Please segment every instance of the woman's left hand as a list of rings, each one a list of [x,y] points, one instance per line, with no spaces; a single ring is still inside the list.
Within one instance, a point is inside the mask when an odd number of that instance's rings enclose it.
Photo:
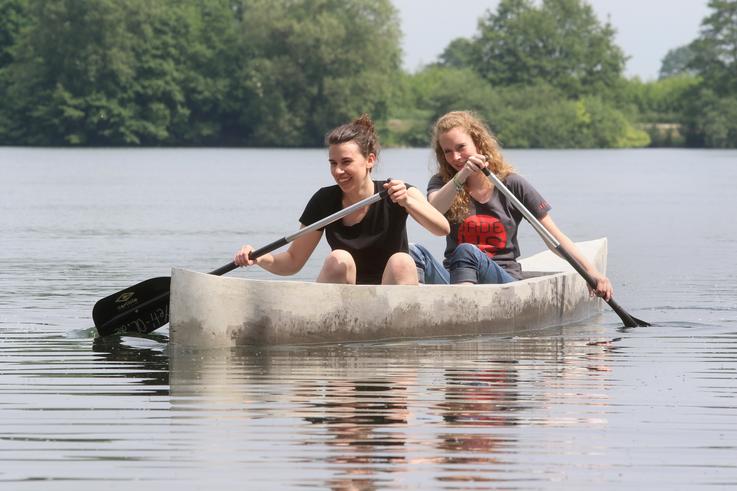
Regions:
[[[592,275],[594,280],[596,281],[596,288],[592,289],[589,285],[589,290],[591,295],[600,297],[607,301],[611,299],[613,295],[613,288],[608,278],[600,274]]]
[[[396,203],[403,207],[406,207],[408,197],[407,188],[404,182],[400,180],[393,179],[383,184],[384,188],[388,191],[388,195],[391,200]]]

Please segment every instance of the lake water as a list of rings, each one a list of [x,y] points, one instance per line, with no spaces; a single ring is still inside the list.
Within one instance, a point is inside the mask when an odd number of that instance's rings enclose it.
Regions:
[[[90,312],[96,300],[150,277],[169,275],[172,265],[206,272],[229,262],[240,244],[264,245],[293,232],[306,201],[319,186],[331,184],[325,150],[160,149],[88,150],[0,148],[0,488],[17,490],[144,489],[610,489],[698,489],[737,486],[737,224],[737,151],[669,150],[507,151],[507,156],[552,204],[554,221],[574,240],[609,237],[609,273],[618,303],[654,326],[623,330],[619,318],[608,310],[583,324],[516,336],[189,352],[168,349],[166,327],[147,337],[96,339]],[[429,175],[429,150],[397,149],[383,152],[375,176],[401,178],[424,189]],[[520,233],[523,256],[544,249],[541,241],[528,225]],[[423,242],[441,256],[444,242],[410,225],[410,239]],[[314,279],[326,249],[322,244],[297,279]],[[256,268],[231,273],[259,279],[269,276]]]

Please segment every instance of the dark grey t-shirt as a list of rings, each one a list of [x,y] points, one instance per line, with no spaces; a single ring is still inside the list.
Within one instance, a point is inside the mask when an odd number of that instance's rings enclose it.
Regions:
[[[523,216],[503,194],[494,189],[491,200],[487,203],[480,203],[470,198],[470,211],[461,222],[451,222],[451,232],[446,238],[445,258],[447,259],[460,242],[474,244],[508,272],[517,279],[521,279],[521,267],[516,261],[520,254],[517,236],[518,228]],[[510,174],[503,182],[536,218],[541,219],[552,208],[529,182],[517,174]],[[434,175],[428,184],[428,194],[439,189],[445,184],[439,175]]]

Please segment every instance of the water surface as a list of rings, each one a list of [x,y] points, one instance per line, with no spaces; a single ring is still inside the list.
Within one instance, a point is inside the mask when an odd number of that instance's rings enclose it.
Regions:
[[[206,272],[227,263],[241,243],[263,245],[295,231],[303,206],[317,187],[331,184],[324,150],[79,150],[2,148],[0,158],[0,487],[10,489],[158,489],[175,486],[185,489],[620,489],[624,487],[674,489],[737,486],[737,226],[729,214],[737,205],[737,152],[668,150],[566,151],[508,151],[508,158],[551,201],[554,221],[575,240],[609,237],[609,272],[618,302],[635,315],[656,324],[650,328],[625,329],[609,310],[583,324],[510,336],[262,349],[180,351],[169,348],[166,327],[147,338],[95,338],[90,309],[99,298],[145,279],[169,274],[172,265]],[[398,176],[424,189],[430,154],[425,150],[385,150],[376,177]],[[520,233],[523,256],[544,247],[529,226]],[[444,244],[413,225],[409,235],[441,255]],[[297,278],[313,280],[326,249],[322,244]],[[269,274],[252,268],[232,274],[265,279]]]

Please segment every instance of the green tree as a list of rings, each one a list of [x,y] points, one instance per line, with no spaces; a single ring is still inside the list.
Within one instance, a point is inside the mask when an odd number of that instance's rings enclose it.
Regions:
[[[723,97],[715,100],[712,104],[708,104],[700,114],[697,119],[697,124],[701,127],[701,131],[704,135],[705,143],[707,147],[716,148],[737,148],[737,97]]]
[[[685,122],[687,145],[692,146],[702,146],[720,148],[737,148],[737,39],[737,0],[710,0],[709,5],[711,12],[702,22],[699,37],[688,46],[694,54],[688,67],[698,74],[702,82],[688,93],[689,100],[682,114]]]
[[[712,11],[703,21],[700,36],[689,46],[694,55],[689,67],[695,70],[703,79],[706,87],[721,95],[737,95],[737,0],[710,0],[709,6]]]
[[[694,57],[693,49],[688,45],[687,45],[669,50],[661,62],[661,67],[659,73],[659,79],[661,80],[670,77],[683,74],[690,74],[694,72],[689,67]]]
[[[90,125],[114,120],[127,110],[116,102],[104,96],[109,88],[130,83],[134,74],[130,67],[132,57],[125,49],[132,41],[121,22],[120,7],[112,0],[81,1],[67,0],[49,3],[38,0],[30,0],[28,7],[28,28],[24,30],[19,41],[14,62],[7,67],[8,91],[11,119],[10,137],[23,144],[40,145],[75,143],[88,143],[86,128]]]
[[[697,76],[686,74],[680,74],[650,82],[644,82],[637,78],[627,80],[623,85],[621,92],[617,95],[616,102],[621,107],[632,105],[635,109],[634,114],[641,123],[658,123],[679,122],[682,115],[689,105],[689,101],[694,95],[694,89],[698,88],[702,80]]]
[[[409,83],[411,96],[406,98],[404,114],[411,117],[404,119],[397,115],[393,121],[402,143],[421,146],[428,144],[431,126],[436,118],[447,111],[460,109],[473,110],[484,118],[504,146],[515,148],[610,148],[647,146],[650,142],[647,133],[633,126],[626,114],[614,108],[611,103],[597,96],[588,96],[573,100],[566,97],[562,90],[549,84],[540,84],[532,86],[509,86],[495,89],[475,72],[469,69],[462,70],[437,66],[430,66],[411,77]]]
[[[406,75],[403,81],[404,89],[401,100],[393,100],[389,124],[392,132],[390,141],[396,144],[416,146],[425,146],[429,143],[432,124],[441,115],[448,111],[461,108],[483,112],[497,97],[488,82],[471,69],[458,69],[437,65],[430,65],[416,74]]]
[[[570,100],[565,97],[561,90],[548,84],[541,84],[534,86],[520,86],[508,87],[501,90],[495,104],[489,106],[483,114],[504,145],[508,147],[523,148],[603,148],[640,147],[649,145],[649,139],[646,133],[633,127],[624,115],[598,96],[588,96],[575,100]]]
[[[693,98],[701,83],[701,79],[696,76],[683,73],[654,81],[644,82],[637,78],[628,80],[623,84],[623,88],[616,98],[617,107],[628,115],[629,119],[645,129],[651,138],[651,146],[661,146],[668,147],[685,145],[684,124],[686,120],[685,115],[691,110]]]
[[[609,23],[600,24],[589,4],[581,0],[543,0],[539,8],[530,0],[501,0],[496,12],[490,12],[479,23],[479,35],[474,39],[476,57],[473,67],[495,86],[551,84],[561,89],[569,97],[578,97],[582,95],[603,93],[616,85],[621,77],[626,59],[622,51],[614,42],[615,31]]]
[[[5,138],[15,143],[38,145],[81,144],[85,145],[178,144],[211,142],[219,139],[222,111],[230,85],[230,47],[237,34],[232,3],[226,0],[163,0],[156,2],[141,0],[61,0],[51,3],[40,0],[28,0],[28,28],[23,31],[15,51],[16,59],[7,67],[6,80],[10,106],[7,111]]]
[[[25,11],[27,2],[26,0],[0,0],[0,69],[10,63],[13,59],[12,50],[15,45],[21,29],[26,22],[27,16]]]
[[[1,143],[12,125],[12,116],[8,92],[8,74],[7,67],[14,59],[13,53],[16,48],[18,38],[23,27],[27,23],[26,0],[0,0],[0,101],[4,101],[0,105],[0,141]]]
[[[245,0],[244,4],[242,40],[244,62],[239,69],[238,97],[242,104],[241,124],[248,144],[299,146],[319,146],[329,128],[367,112],[377,121],[386,118],[394,84],[400,69],[399,22],[396,10],[388,0]]]
[[[456,68],[469,68],[473,66],[473,62],[476,55],[474,52],[475,45],[470,39],[461,37],[453,40],[445,49],[439,58],[439,64],[442,66]]]
[[[235,0],[170,0],[173,4],[167,7],[171,15],[160,15],[168,22],[157,31],[172,34],[167,58],[176,66],[176,79],[170,82],[181,86],[182,115],[181,124],[171,127],[171,141],[183,144],[201,145],[210,144],[239,144],[243,139],[238,123],[241,110],[234,96],[237,83],[233,68],[239,64],[239,2]],[[155,44],[154,39],[143,46]]]
[[[688,146],[695,147],[722,148],[737,148],[737,96],[723,96],[704,86],[700,86],[694,89],[693,94],[685,111],[685,132]]]

